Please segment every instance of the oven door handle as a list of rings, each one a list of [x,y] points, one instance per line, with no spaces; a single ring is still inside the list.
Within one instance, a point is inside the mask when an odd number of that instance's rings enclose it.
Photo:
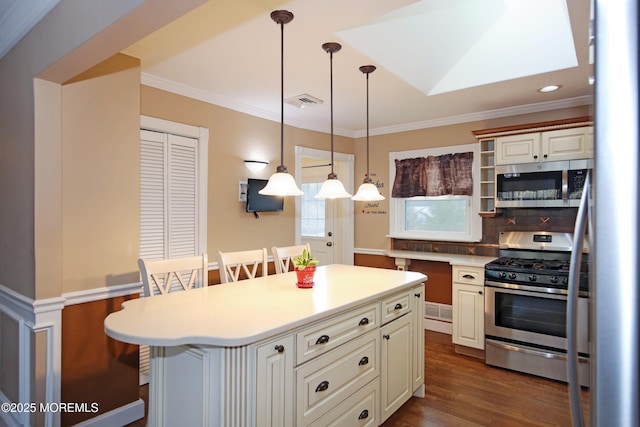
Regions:
[[[580,390],[577,341],[577,322],[579,283],[582,259],[582,252],[587,224],[590,219],[589,211],[590,207],[590,173],[587,171],[580,204],[578,210],[575,224],[573,248],[571,254],[568,288],[566,323],[567,341],[567,370],[568,386],[572,419],[572,426],[577,427],[584,427],[584,420]]]
[[[512,351],[535,356],[542,357],[549,359],[556,359],[564,361],[567,361],[568,357],[566,355],[529,348],[524,347],[520,346],[516,346],[505,343],[499,342],[493,340],[487,339],[485,344],[491,346],[505,350]],[[578,358],[579,363],[589,363],[589,358],[583,357]]]

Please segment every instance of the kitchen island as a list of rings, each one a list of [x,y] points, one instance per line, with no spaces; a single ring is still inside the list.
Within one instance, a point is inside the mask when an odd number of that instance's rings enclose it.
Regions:
[[[127,301],[120,312],[113,313],[105,319],[105,331],[111,337],[125,342],[151,345],[151,364],[149,426],[191,425],[214,426],[315,426],[331,424],[350,426],[379,425],[414,394],[424,396],[424,335],[422,327],[425,274],[336,264],[317,268],[313,289],[297,289],[295,273],[291,272],[160,296]]]

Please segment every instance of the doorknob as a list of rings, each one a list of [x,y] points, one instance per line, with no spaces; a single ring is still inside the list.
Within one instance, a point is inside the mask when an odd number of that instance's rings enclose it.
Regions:
[[[332,246],[332,242],[328,242],[327,241],[326,246],[331,247]]]
[[[328,232],[327,234],[330,238],[333,234],[332,232]]]

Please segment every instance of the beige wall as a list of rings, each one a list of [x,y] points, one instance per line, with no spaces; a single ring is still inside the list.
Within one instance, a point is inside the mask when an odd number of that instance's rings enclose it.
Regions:
[[[137,259],[139,254],[139,95],[140,74],[139,60],[119,54],[86,72],[62,86],[63,170],[62,174],[63,292],[70,292],[138,281]]]
[[[473,135],[472,131],[515,125],[593,115],[592,107],[584,106],[544,112],[445,126],[378,136],[370,136],[370,171],[373,181],[379,180],[385,186],[380,190],[386,199],[380,202],[378,206],[370,209],[366,209],[363,202],[358,202],[355,207],[355,247],[370,249],[390,249],[390,241],[387,237],[389,216],[388,217],[390,190],[393,184],[389,177],[389,152],[473,143],[477,141]],[[355,180],[357,186],[361,182],[366,170],[366,138],[359,138],[355,144],[355,153],[356,163]],[[374,214],[370,212],[385,212],[378,214]]]
[[[251,178],[268,179],[280,162],[280,123],[255,117],[142,85],[141,94],[141,111],[142,115],[208,128],[209,133],[208,194],[208,251],[211,261],[215,261],[215,254],[218,250],[229,251],[293,244],[295,240],[294,203],[293,198],[286,198],[283,213],[261,213],[259,220],[245,210],[245,204],[238,201],[238,182]],[[293,175],[295,158],[294,149],[296,145],[317,149],[330,150],[330,140],[327,134],[285,126],[284,141],[285,164]],[[335,152],[353,153],[353,139],[336,136],[334,140]],[[257,173],[250,172],[244,165],[244,159],[268,160],[270,164],[262,171]]]

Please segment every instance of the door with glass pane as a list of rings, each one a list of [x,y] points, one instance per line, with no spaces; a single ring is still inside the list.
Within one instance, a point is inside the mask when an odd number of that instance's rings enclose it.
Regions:
[[[319,261],[320,265],[327,265],[335,262],[335,240],[334,219],[335,201],[328,199],[314,199],[324,180],[315,182],[305,182],[301,185],[304,193],[301,200],[301,242],[310,244],[312,252]]]

